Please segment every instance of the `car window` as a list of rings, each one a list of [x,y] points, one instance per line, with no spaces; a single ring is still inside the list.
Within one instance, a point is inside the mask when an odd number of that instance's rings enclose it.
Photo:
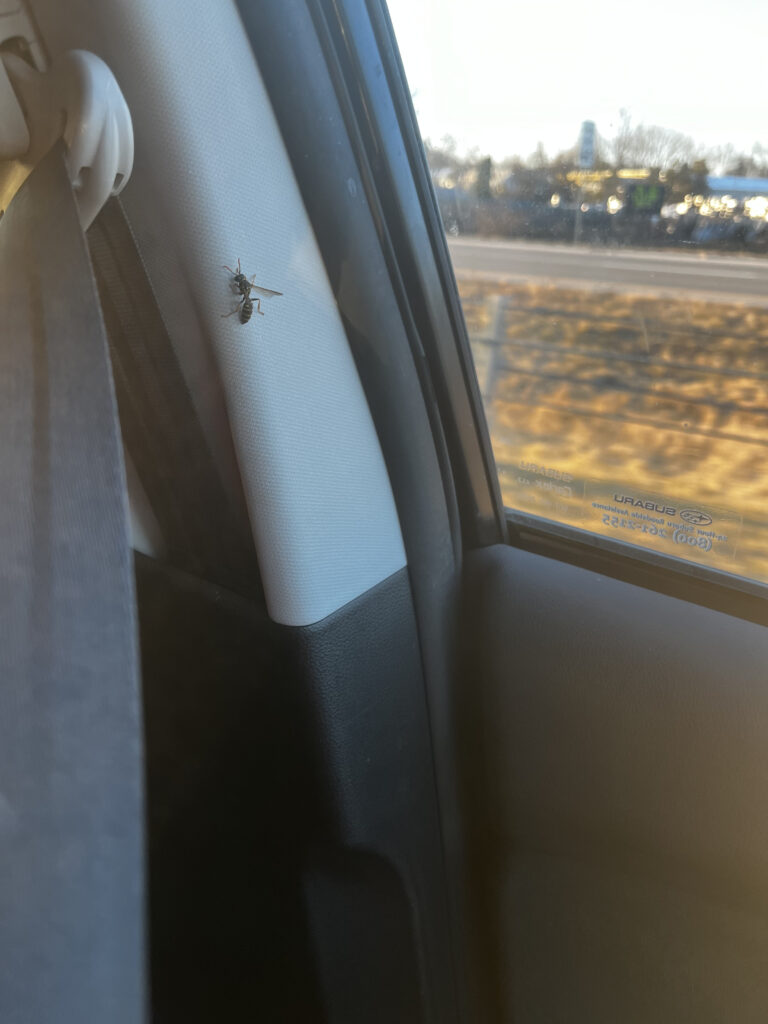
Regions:
[[[648,2],[639,10],[600,1],[580,13],[568,5],[500,5],[490,0],[388,0],[424,142],[466,319],[505,504],[509,509],[768,583],[768,215],[768,135],[764,134],[758,62],[745,61],[741,46],[713,31],[701,32],[710,4]],[[768,11],[747,0],[733,0],[727,18],[757,38],[768,29]]]

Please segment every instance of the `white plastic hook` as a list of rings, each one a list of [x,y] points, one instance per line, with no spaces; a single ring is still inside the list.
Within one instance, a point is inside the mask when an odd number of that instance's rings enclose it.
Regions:
[[[0,59],[21,106],[29,135],[29,145],[24,152],[0,154],[6,158],[13,155],[31,167],[44,155],[57,139],[63,137],[67,148],[67,163],[71,181],[77,197],[81,222],[84,229],[90,225],[108,198],[119,193],[126,184],[133,166],[134,144],[131,116],[126,102],[112,72],[100,58],[88,51],[72,50],[58,57],[47,72],[38,72],[22,59],[10,54],[1,55]],[[18,146],[22,137],[17,127]],[[12,137],[6,148],[12,148]]]

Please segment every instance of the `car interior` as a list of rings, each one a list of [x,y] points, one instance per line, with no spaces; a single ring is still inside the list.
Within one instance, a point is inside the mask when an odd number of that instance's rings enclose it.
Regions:
[[[30,132],[25,150],[0,147],[0,569],[2,618],[0,760],[0,1020],[30,1024],[45,1021],[521,1022],[764,1022],[768,1013],[768,620],[762,588],[582,536],[505,510],[454,272],[394,32],[384,0],[0,0],[0,129]],[[58,110],[50,124],[34,124],[38,88]],[[78,140],[103,115],[93,145]]]

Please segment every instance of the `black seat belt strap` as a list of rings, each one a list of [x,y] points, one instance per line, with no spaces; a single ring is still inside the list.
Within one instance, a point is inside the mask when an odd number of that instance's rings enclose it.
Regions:
[[[143,756],[134,587],[122,450],[105,334],[94,279],[60,143],[29,176],[0,221],[0,1021],[22,1024],[63,1021],[139,1024],[146,1016]]]

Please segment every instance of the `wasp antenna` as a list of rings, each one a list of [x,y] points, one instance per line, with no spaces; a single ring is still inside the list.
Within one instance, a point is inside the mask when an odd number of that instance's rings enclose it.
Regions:
[[[227,265],[223,265],[223,268],[228,270],[230,273],[234,275],[235,273],[235,271]]]

